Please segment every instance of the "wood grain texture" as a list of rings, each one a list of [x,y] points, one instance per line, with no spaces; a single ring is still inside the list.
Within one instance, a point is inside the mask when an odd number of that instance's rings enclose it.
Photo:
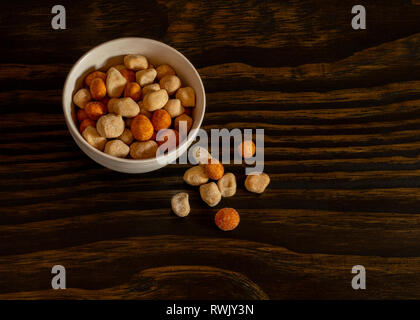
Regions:
[[[355,31],[350,27],[352,1],[143,1],[139,12],[139,1],[63,1],[67,11],[67,30],[53,31],[50,26],[50,1],[39,0],[36,4],[6,2],[0,12],[0,35],[5,46],[0,54],[0,118],[0,299],[371,299],[420,298],[420,43],[420,8],[415,1],[398,0],[390,2],[371,1],[367,4],[367,30]],[[271,175],[271,184],[263,195],[254,195],[244,189],[244,165],[225,166],[238,177],[238,193],[210,209],[201,201],[197,189],[184,184],[182,176],[188,165],[170,165],[156,172],[139,175],[122,174],[100,167],[79,150],[65,126],[61,105],[61,91],[66,75],[75,61],[93,46],[111,39],[126,36],[143,36],[163,41],[184,53],[198,69],[207,91],[207,107],[203,128],[265,128],[265,171]],[[240,227],[231,233],[220,232],[213,223],[214,215],[220,207],[234,207],[242,214]],[[188,219],[179,219],[170,212],[170,197],[181,190],[190,193],[192,211]],[[51,290],[51,269],[57,263],[67,268],[67,290]],[[367,290],[353,290],[351,268],[357,264],[365,265],[367,272]]]

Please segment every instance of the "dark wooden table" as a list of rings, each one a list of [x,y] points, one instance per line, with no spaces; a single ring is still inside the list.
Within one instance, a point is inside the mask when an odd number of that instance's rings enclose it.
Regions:
[[[55,2],[41,0],[33,4],[16,1],[2,2],[0,13],[2,43],[0,77],[1,142],[0,277],[0,298],[60,298],[211,299],[215,298],[278,299],[314,298],[325,299],[420,298],[420,6],[417,1],[194,1],[60,1],[67,11],[67,30],[51,29],[51,9]],[[149,37],[165,42],[185,54],[199,70],[207,92],[207,108],[203,128],[265,128],[265,170],[273,180],[265,194],[258,196],[245,191],[241,176],[237,195],[214,208],[208,208],[200,199],[197,190],[183,183],[182,176],[188,165],[171,165],[156,172],[139,175],[117,173],[99,166],[79,150],[66,128],[62,114],[61,97],[64,80],[73,63],[90,48],[110,39],[127,36]],[[239,229],[229,233],[220,232],[213,224],[214,213],[222,206],[235,207],[242,214]],[[170,197],[181,190],[191,194],[192,212],[187,219],[178,219],[170,212]],[[57,264],[66,266],[68,290],[51,290],[51,267]],[[351,9],[354,4],[365,4],[367,12],[367,30],[353,30]],[[355,264],[366,267],[367,290],[353,290],[351,269]],[[243,175],[243,166],[231,166],[226,169]]]

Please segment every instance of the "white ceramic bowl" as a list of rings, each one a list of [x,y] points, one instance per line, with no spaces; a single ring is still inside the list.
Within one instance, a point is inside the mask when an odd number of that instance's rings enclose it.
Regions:
[[[185,56],[173,48],[161,42],[149,39],[132,37],[134,38],[121,38],[106,42],[92,49],[82,56],[74,65],[70,71],[65,82],[62,99],[63,109],[66,123],[72,136],[79,147],[91,158],[98,163],[112,170],[128,173],[142,173],[156,170],[172,162],[185,152],[194,140],[202,123],[205,111],[205,90],[198,72]],[[75,107],[72,101],[73,94],[82,86],[84,76],[97,69],[106,70],[111,66],[123,63],[123,57],[128,54],[141,54],[147,57],[151,63],[157,65],[165,63],[170,64],[175,70],[182,81],[183,86],[191,86],[196,92],[196,106],[193,110],[193,124],[186,140],[181,143],[178,148],[156,158],[140,160],[115,158],[96,149],[87,143],[80,133],[76,125]]]

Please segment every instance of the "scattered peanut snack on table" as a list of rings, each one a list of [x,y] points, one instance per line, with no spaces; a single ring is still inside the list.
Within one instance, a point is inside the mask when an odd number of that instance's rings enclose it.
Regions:
[[[270,177],[265,173],[260,173],[258,174],[252,174],[248,175],[245,181],[245,186],[248,191],[255,193],[259,193],[259,194],[263,193],[270,182]]]
[[[202,200],[207,203],[208,206],[213,207],[217,205],[221,200],[221,194],[219,189],[216,183],[212,182],[209,183],[201,185],[199,189]]]
[[[199,186],[208,182],[209,178],[204,167],[200,166],[195,166],[193,167],[192,167],[186,171],[183,178],[186,183],[193,186]]]
[[[218,160],[212,159],[205,165],[205,170],[209,178],[213,180],[218,180],[223,177],[224,173],[224,167]]]
[[[217,184],[221,193],[222,197],[230,197],[234,195],[235,195],[237,187],[235,174],[231,173],[225,173],[222,178],[218,180]]]
[[[238,151],[241,156],[246,159],[250,158],[254,155],[256,151],[256,147],[253,141],[251,140],[244,140],[238,147]]]
[[[193,147],[193,154],[198,165],[192,167],[186,170],[182,179],[189,185],[199,187],[199,192],[202,200],[210,207],[216,207],[222,200],[222,198],[231,197],[235,195],[237,190],[236,178],[234,174],[229,172],[225,173],[223,164],[211,156],[207,149],[200,147]],[[240,219],[238,212],[232,208],[223,208],[216,213],[215,222],[219,229],[226,231],[230,231],[234,229],[239,225]],[[260,194],[265,191],[270,182],[270,177],[265,173],[255,173],[247,176],[245,183],[245,188],[251,192]],[[171,201],[172,210],[179,216],[184,217],[185,215],[178,213],[182,211],[190,211],[187,192],[174,195]],[[244,159],[252,157],[256,151],[254,142],[251,140],[246,140],[238,146],[238,151]],[[188,210],[186,210],[186,204],[188,204]],[[217,183],[210,181],[214,179]]]
[[[190,212],[189,197],[188,193],[177,193],[172,197],[171,202],[171,206],[173,211],[177,216],[182,217],[186,217]]]
[[[215,223],[221,230],[226,231],[230,231],[234,229],[238,226],[240,221],[240,217],[238,213],[235,209],[231,208],[224,208],[219,210],[215,216]]]
[[[106,70],[96,70],[88,74],[83,81],[84,86],[75,92],[73,96],[77,125],[83,137],[91,146],[112,156],[121,158],[142,159],[152,158],[158,154],[173,150],[184,140],[193,123],[191,108],[195,107],[196,102],[194,89],[183,83],[174,70],[169,64],[162,64],[156,67],[149,62],[148,58],[140,54],[131,54],[124,57],[123,64],[113,66]],[[187,129],[180,134],[180,122]],[[161,130],[165,130],[165,134],[156,134]]]

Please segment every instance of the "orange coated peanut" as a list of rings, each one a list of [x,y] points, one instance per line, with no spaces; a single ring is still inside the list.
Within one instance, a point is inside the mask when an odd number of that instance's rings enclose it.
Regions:
[[[251,140],[244,140],[238,147],[238,151],[241,156],[246,159],[249,158],[250,158],[255,154],[256,148],[254,142]]]
[[[128,82],[126,86],[124,92],[124,97],[129,97],[136,101],[140,100],[141,94],[141,88],[139,84],[135,82]]]
[[[93,120],[98,120],[99,118],[107,113],[107,108],[103,103],[96,101],[94,102],[90,102],[85,106],[85,110],[89,118]]]
[[[94,120],[87,118],[83,120],[80,125],[79,130],[82,134],[84,130],[89,126],[96,127],[96,122]]]
[[[127,82],[135,82],[135,72],[131,70],[125,68],[118,71],[122,74],[125,79],[126,77]]]
[[[153,135],[154,131],[153,126],[150,120],[144,115],[141,114],[136,116],[133,120],[131,124],[131,130],[133,135],[136,140],[141,141],[146,141],[150,139]]]
[[[240,217],[238,213],[235,209],[231,208],[224,208],[219,210],[215,216],[215,222],[216,224],[221,230],[226,231],[230,231],[234,229],[238,226],[240,221]]]
[[[96,78],[101,78],[104,82],[106,79],[106,74],[103,72],[99,71],[95,71],[86,76],[85,80],[85,84],[88,86],[90,86],[92,81]]]
[[[166,110],[162,109],[160,109],[153,112],[152,118],[151,120],[155,131],[157,132],[160,130],[169,128],[171,125],[172,120],[169,114]]]
[[[224,173],[224,168],[222,164],[218,161],[214,159],[208,161],[210,162],[206,164],[205,169],[207,174],[210,179],[214,180],[218,180],[223,177]]]
[[[104,80],[103,80],[100,78],[96,78],[92,80],[90,87],[90,91],[91,95],[94,100],[99,100],[103,99],[106,95],[106,86]]]
[[[88,118],[88,116],[85,110],[83,109],[79,109],[77,112],[77,119],[79,123],[80,123],[84,120]]]

